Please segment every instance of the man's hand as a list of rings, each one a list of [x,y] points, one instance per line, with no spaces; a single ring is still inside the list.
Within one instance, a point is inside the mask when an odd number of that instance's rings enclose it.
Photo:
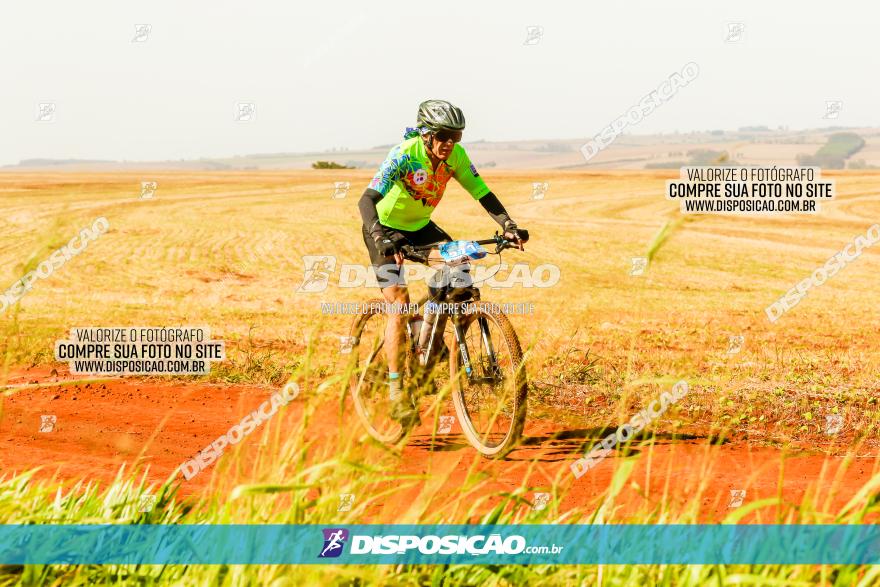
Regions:
[[[393,257],[398,265],[403,264],[403,256],[399,249],[399,248],[403,242],[399,240],[394,240],[384,233],[373,234],[374,240],[376,244],[378,252],[384,257]]]
[[[529,241],[529,234],[527,230],[518,227],[512,220],[508,220],[505,224],[504,229],[504,238],[513,241],[523,243]]]
[[[378,252],[384,257],[389,257],[394,256],[397,252],[397,246],[386,234],[375,234],[373,236]]]

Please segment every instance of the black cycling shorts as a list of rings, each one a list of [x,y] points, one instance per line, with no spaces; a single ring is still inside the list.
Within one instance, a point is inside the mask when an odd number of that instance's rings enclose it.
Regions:
[[[395,285],[405,285],[405,281],[393,257],[383,257],[379,252],[373,238],[368,232],[366,226],[362,226],[362,233],[364,241],[369,253],[370,260],[380,288],[389,287]],[[407,244],[417,247],[432,245],[453,240],[447,233],[433,222],[429,221],[427,225],[417,231],[407,231],[384,227],[385,232],[392,241],[402,241]]]

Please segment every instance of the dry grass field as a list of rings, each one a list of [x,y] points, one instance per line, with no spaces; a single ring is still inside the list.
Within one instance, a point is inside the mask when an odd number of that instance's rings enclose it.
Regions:
[[[761,508],[749,510],[749,521],[784,519],[809,499],[819,521],[826,520],[877,474],[880,373],[877,296],[880,248],[871,248],[772,325],[763,309],[880,219],[880,172],[831,172],[839,194],[819,215],[760,218],[725,216],[682,217],[664,195],[665,180],[678,172],[484,171],[483,176],[532,239],[524,252],[506,251],[502,261],[558,265],[561,279],[553,288],[483,288],[484,300],[534,304],[534,314],[510,316],[527,353],[531,385],[525,445],[503,462],[482,461],[458,434],[441,441],[426,423],[400,455],[365,448],[353,416],[339,415],[340,335],[347,333],[350,316],[321,315],[321,302],[356,302],[375,296],[375,290],[337,286],[339,265],[367,262],[356,203],[371,174],[361,171],[66,174],[0,173],[0,277],[3,291],[99,216],[108,219],[110,229],[0,315],[0,477],[42,466],[45,482],[95,478],[110,482],[121,464],[151,464],[150,483],[174,477],[176,464],[220,434],[263,395],[296,375],[304,392],[285,420],[281,439],[295,429],[310,462],[338,458],[339,451],[403,475],[420,476],[407,500],[379,500],[353,512],[349,520],[424,521],[429,503],[447,503],[443,520],[472,520],[516,495],[543,487],[555,495],[547,515],[587,515],[608,500],[612,480],[624,470],[632,483],[613,489],[623,507],[607,520],[722,520],[731,514],[725,496],[731,488],[749,488],[749,496],[776,497],[763,518]],[[73,327],[205,325],[227,345],[228,361],[214,365],[211,376],[78,381],[53,356],[53,344]],[[576,481],[568,469],[572,461],[679,379],[688,380],[691,392],[633,444]],[[230,462],[179,488],[182,495],[206,495],[217,504],[238,484],[282,482],[292,453],[272,454],[253,447],[248,466],[231,475]],[[488,238],[495,224],[458,186],[451,186],[434,216],[437,223],[457,238]],[[335,255],[337,267],[325,292],[301,293],[305,255]],[[58,435],[38,435],[34,427],[42,413],[59,413]],[[632,257],[652,257],[644,276],[630,276]],[[460,488],[474,485],[487,500],[470,503]],[[159,184],[153,199],[140,199],[142,180]],[[334,181],[352,184],[346,198],[333,199]],[[535,181],[550,183],[543,200],[530,198]],[[842,429],[829,435],[825,417],[842,415]],[[727,352],[735,336],[743,336],[741,351]],[[336,477],[322,480],[325,486],[343,487]]]
[[[819,399],[876,391],[877,373],[875,287],[879,251],[870,249],[772,325],[763,309],[880,218],[880,174],[836,174],[840,196],[819,215],[766,218],[707,216],[680,219],[676,206],[662,198],[666,173],[490,172],[486,178],[516,219],[535,235],[525,252],[505,252],[503,262],[559,265],[561,278],[556,287],[487,289],[483,297],[496,302],[533,302],[535,314],[513,317],[522,340],[529,348],[532,380],[590,384],[578,398],[561,391],[547,398],[590,416],[582,405],[644,380],[690,378],[712,397],[744,395],[736,415],[759,402],[766,422],[753,432],[773,436],[778,421],[792,422],[781,404],[811,394]],[[107,217],[111,229],[0,316],[6,369],[52,363],[52,343],[73,326],[206,324],[238,353],[216,373],[237,382],[279,382],[283,365],[299,361],[309,340],[316,344],[315,364],[332,371],[339,335],[347,330],[348,318],[321,315],[321,301],[360,301],[376,294],[373,289],[336,287],[338,267],[325,293],[297,293],[304,276],[303,255],[335,255],[338,265],[367,262],[355,203],[369,176],[364,172],[341,171],[229,174],[0,175],[0,200],[4,211],[0,255],[4,289],[99,216]],[[486,238],[497,228],[477,204],[453,185],[434,216],[456,238]],[[631,258],[646,255],[657,233],[672,222],[644,277],[630,277]],[[158,181],[155,199],[139,200],[141,180]],[[531,200],[531,181],[550,182],[545,200]],[[346,199],[330,199],[335,181],[352,182]],[[745,336],[741,353],[727,355],[729,337]]]

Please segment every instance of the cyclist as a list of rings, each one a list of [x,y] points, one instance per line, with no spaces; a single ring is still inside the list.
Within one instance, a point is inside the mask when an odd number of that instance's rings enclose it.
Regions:
[[[415,127],[407,127],[403,142],[393,147],[359,201],[359,208],[363,223],[362,233],[379,286],[387,303],[409,304],[409,297],[401,271],[403,259],[400,249],[402,245],[425,246],[451,241],[451,237],[431,220],[431,214],[441,201],[449,178],[455,178],[501,227],[507,239],[522,242],[528,241],[528,231],[518,228],[496,196],[490,190],[460,144],[466,121],[461,110],[445,100],[428,100],[420,103]],[[405,426],[413,426],[418,420],[419,416],[401,378],[401,351],[404,343],[406,318],[405,314],[390,312],[386,329],[384,349],[389,368],[389,397],[392,402],[391,416]],[[435,249],[429,258],[438,262],[439,257]]]

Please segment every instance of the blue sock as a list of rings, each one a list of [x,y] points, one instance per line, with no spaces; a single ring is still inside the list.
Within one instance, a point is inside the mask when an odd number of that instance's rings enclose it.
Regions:
[[[389,380],[388,384],[389,388],[389,398],[393,403],[401,400],[403,396],[402,387],[402,381],[398,372],[389,372]]]

